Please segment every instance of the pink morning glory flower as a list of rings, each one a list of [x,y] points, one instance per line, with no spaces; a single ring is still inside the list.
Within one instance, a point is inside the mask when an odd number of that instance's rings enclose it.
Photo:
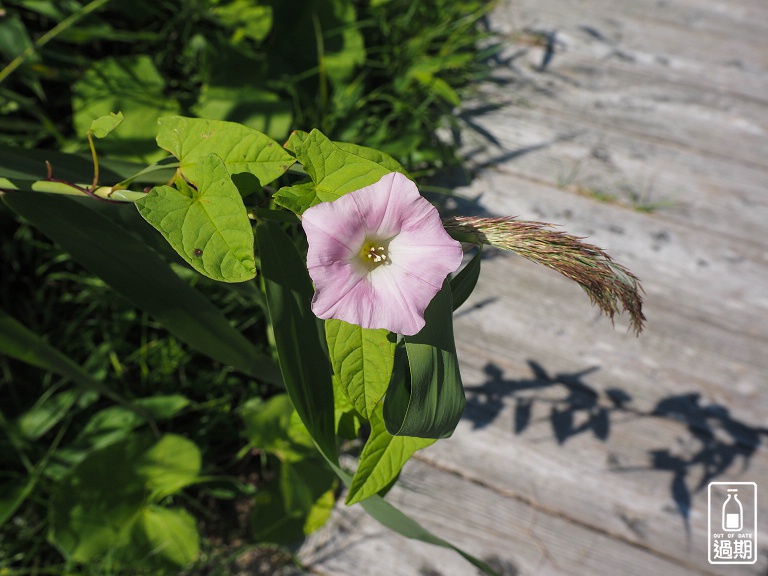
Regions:
[[[311,310],[321,319],[338,319],[367,328],[382,328],[405,335],[414,335],[425,326],[424,311],[441,287],[448,274],[457,270],[462,260],[462,249],[460,243],[452,239],[445,230],[437,210],[421,196],[415,184],[402,174],[393,172],[385,175],[377,183],[344,195],[334,201],[315,205],[304,212],[302,222],[309,244],[307,262],[309,273],[316,287]]]

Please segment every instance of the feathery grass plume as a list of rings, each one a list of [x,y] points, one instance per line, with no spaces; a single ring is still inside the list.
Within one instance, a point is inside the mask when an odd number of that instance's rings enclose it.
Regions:
[[[552,224],[530,221],[519,221],[512,217],[452,217],[442,220],[446,229],[455,239],[466,242],[486,244],[515,253],[534,262],[550,267],[577,283],[585,290],[593,304],[597,305],[613,322],[614,314],[624,311],[629,314],[632,327],[637,335],[642,331],[645,318],[642,311],[642,288],[637,277],[624,267],[614,262],[608,254],[596,246],[583,242],[581,238],[556,230]]]

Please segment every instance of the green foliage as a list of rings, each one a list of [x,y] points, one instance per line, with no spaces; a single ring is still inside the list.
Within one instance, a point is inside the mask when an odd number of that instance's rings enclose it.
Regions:
[[[383,397],[389,384],[394,364],[395,341],[387,330],[370,330],[338,320],[331,319],[325,321],[325,329],[334,377],[352,405],[366,420],[370,419],[375,407]]]
[[[450,283],[446,283],[430,304],[425,313],[426,327],[416,335],[404,337],[409,370],[395,373],[384,404],[384,418],[389,432],[393,434],[429,438],[447,437],[451,435],[462,415],[466,401],[460,375],[453,334],[452,315],[453,310]]]
[[[177,181],[177,187],[163,186],[155,187],[143,198],[135,202],[140,214],[157,229],[184,260],[197,271],[212,279],[227,282],[242,282],[254,278],[256,273],[253,249],[254,236],[248,216],[237,188],[233,182],[221,158],[214,153],[202,158],[198,170],[199,178],[195,189],[182,180]]]
[[[6,103],[0,107],[2,142],[30,146],[54,144],[74,149],[82,145],[79,139],[94,119],[120,109],[129,120],[102,148],[108,154],[150,161],[159,157],[151,144],[158,117],[178,113],[241,123],[283,141],[292,129],[318,127],[335,140],[349,141],[383,150],[412,168],[437,166],[455,161],[452,146],[436,137],[436,128],[456,124],[452,112],[467,84],[487,73],[483,53],[477,53],[476,42],[488,36],[478,23],[492,4],[479,0],[429,0],[404,7],[396,2],[357,2],[350,0],[300,0],[290,3],[236,0],[141,0],[131,3],[70,1],[65,3],[7,0],[8,15],[0,24],[0,51],[8,62],[26,50],[20,65],[0,80]]]
[[[157,144],[180,160],[180,171],[187,180],[195,184],[199,183],[210,169],[200,165],[212,154],[218,155],[233,178],[240,176],[238,182],[248,181],[255,176],[260,184],[264,185],[273,181],[283,174],[295,160],[273,140],[260,132],[235,123],[172,116],[160,119]],[[245,195],[252,190],[241,187],[241,193]]]
[[[318,130],[314,130],[299,141],[291,141],[298,161],[302,164],[311,181],[279,190],[275,195],[275,202],[299,214],[308,208],[321,202],[332,201],[344,194],[374,183],[392,170],[365,157],[342,149]]]
[[[116,552],[124,563],[167,562],[182,566],[191,562],[198,553],[198,536],[194,518],[184,510],[160,507],[157,503],[197,480],[202,456],[195,444],[179,436],[166,435],[156,442],[150,435],[140,435],[94,450],[61,480],[51,500],[51,538],[72,561],[87,562],[108,552]]]
[[[0,223],[0,364],[0,570],[130,574],[157,573],[190,565],[232,529],[240,539],[293,545],[328,520],[341,479],[374,517],[402,534],[453,549],[379,497],[413,452],[433,441],[389,435],[383,415],[402,419],[401,431],[433,436],[450,434],[463,404],[449,324],[450,292],[443,293],[434,331],[398,346],[392,334],[316,319],[309,308],[313,290],[304,261],[305,244],[296,218],[307,208],[372,183],[388,172],[430,171],[454,160],[452,147],[436,138],[437,129],[451,126],[464,86],[483,69],[474,43],[484,36],[477,24],[487,7],[479,0],[430,0],[404,9],[395,2],[195,0],[140,0],[136,2],[7,0],[0,24],[0,52],[10,65],[0,71],[0,146]],[[339,441],[355,438],[369,420],[372,432],[354,479],[338,465]],[[471,292],[480,263],[451,283],[461,301]],[[99,164],[71,152],[87,152],[85,135],[98,138]],[[248,510],[247,523],[226,522],[229,507]],[[85,194],[115,202],[136,202],[138,210],[99,203]],[[448,380],[428,375],[443,370]]]
[[[397,478],[402,467],[417,450],[424,448],[434,443],[435,439],[427,439],[404,436],[393,436],[387,431],[382,412],[382,405],[380,404],[370,413],[371,434],[362,451],[358,467],[352,480],[345,504],[351,505],[370,497],[391,485]]]

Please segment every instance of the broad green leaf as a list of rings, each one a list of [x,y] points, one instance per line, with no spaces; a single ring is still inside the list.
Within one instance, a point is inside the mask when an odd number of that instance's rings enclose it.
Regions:
[[[457,310],[466,300],[471,294],[475,287],[479,277],[482,254],[482,247],[457,275],[450,279],[450,283],[453,300],[453,311]]]
[[[92,201],[81,201],[56,196],[16,192],[4,194],[3,202],[60,245],[90,271],[101,278],[135,305],[150,314],[180,339],[214,359],[260,379],[277,384],[281,382],[280,374],[273,360],[254,346],[230,324],[220,311],[208,300],[182,280],[156,254],[117,223],[99,214],[89,207]],[[23,360],[72,378],[78,370],[68,359],[58,358],[56,366],[35,364],[49,354],[42,352],[40,340],[29,331],[19,340],[10,329],[0,329],[0,352],[4,341],[11,349],[26,341]],[[109,206],[113,211],[132,208]],[[0,313],[0,323],[5,321]]]
[[[333,385],[334,405],[335,426],[336,432],[339,437],[351,440],[358,438],[360,427],[362,422],[362,418],[349,399],[345,390],[339,378],[334,377],[332,380]]]
[[[406,436],[393,436],[387,431],[382,412],[382,406],[380,403],[370,416],[371,433],[361,453],[358,467],[353,477],[345,504],[350,505],[366,499],[374,495],[391,484],[409,458],[418,450],[426,447],[434,443],[434,439],[415,438]]]
[[[177,566],[185,566],[195,560],[199,551],[199,535],[195,518],[184,509],[168,509],[153,505],[149,505],[141,509],[139,517],[133,528],[133,541],[137,544],[139,549],[131,549],[130,554],[137,556],[147,555],[156,565],[158,560],[162,560]]]
[[[407,173],[401,164],[389,155],[381,151],[349,142],[333,141],[333,144],[343,151],[374,162],[383,166],[391,172],[400,172],[407,175]],[[296,154],[296,148],[309,138],[309,133],[299,130],[294,130],[290,135],[283,147]]]
[[[391,379],[396,341],[394,337],[386,330],[371,330],[339,320],[330,319],[325,321],[326,336],[334,377],[338,379],[342,388],[354,407],[365,419],[369,419],[375,407],[384,395]]]
[[[407,176],[408,174],[402,165],[390,155],[375,149],[347,142],[334,141],[335,145],[345,152],[352,154],[379,164],[385,168],[390,172],[399,172]]]
[[[306,132],[301,130],[293,130],[290,134],[287,140],[284,145],[284,148],[295,154],[296,152],[296,147],[302,143],[310,134]]]
[[[380,178],[391,171],[385,167],[363,157],[343,150],[324,135],[318,129],[313,129],[306,138],[296,146],[296,152],[297,158],[316,185],[317,195],[321,201],[331,201],[349,192],[354,191],[377,182]]]
[[[311,206],[322,201],[332,201],[345,194],[375,183],[392,170],[362,156],[344,150],[327,138],[315,128],[304,140],[295,145],[297,159],[301,163],[314,184],[315,198],[311,198]],[[310,206],[302,206],[304,210]]]
[[[305,536],[324,524],[330,514],[335,499],[333,494],[338,480],[322,459],[317,457],[294,462],[280,462],[278,482],[273,482],[255,496],[251,519],[254,537],[257,541],[288,545],[293,545],[303,540]]]
[[[307,454],[316,453],[311,437],[306,431],[302,434],[294,432],[292,417],[295,411],[291,402],[286,394],[279,394],[265,401],[259,398],[248,401],[241,409],[241,417],[245,426],[245,433],[250,445],[276,455],[283,461],[296,461],[307,457]]]
[[[94,120],[91,124],[90,130],[93,135],[98,138],[104,138],[122,123],[124,119],[122,112],[115,113],[111,112],[109,115],[100,117]]]
[[[100,447],[124,439],[135,429],[151,420],[161,420],[171,418],[190,403],[188,399],[180,395],[163,395],[136,399],[129,402],[130,408],[139,408],[141,412],[121,406],[111,406],[100,411],[93,415],[82,430],[75,441],[75,446]]]
[[[116,548],[127,546],[130,541],[131,528],[146,500],[145,480],[134,467],[142,452],[152,445],[151,437],[143,435],[133,437],[91,453],[63,479],[57,483],[49,505],[51,532],[50,537],[70,559],[81,562],[86,562]]]
[[[157,542],[160,537],[158,515],[149,513],[150,523],[145,523],[145,513],[154,498],[170,494],[196,480],[200,461],[200,452],[190,440],[169,433],[156,442],[152,436],[141,434],[91,452],[58,483],[49,504],[51,538],[70,559],[80,562],[88,562],[108,552],[124,551],[127,560],[141,561],[142,555],[132,557],[127,552],[137,546],[144,548],[147,542]],[[195,523],[184,518],[170,523],[181,529],[194,527]],[[181,555],[173,554],[168,560],[179,559]],[[162,514],[166,521],[170,514]]]
[[[452,302],[450,286],[447,281],[425,311],[426,326],[414,336],[404,337],[409,369],[404,378],[394,378],[387,392],[384,404],[384,415],[388,431],[393,434],[426,438],[441,438],[450,436],[461,418],[466,402],[455,349],[452,320]]]
[[[296,160],[273,140],[262,133],[237,123],[213,120],[194,119],[178,116],[160,118],[157,144],[180,160],[180,169],[187,179],[193,183],[198,184],[201,178],[199,173],[201,162],[211,154],[217,154],[223,161],[229,173],[233,176],[242,173],[253,174],[262,186],[278,179]]]
[[[192,109],[195,115],[204,118],[234,122],[257,130],[270,137],[283,138],[289,132],[293,118],[291,102],[274,92],[257,87],[250,82],[245,82],[241,85],[217,85],[213,83],[204,86],[198,102]],[[218,59],[217,66],[225,65],[231,68],[243,64],[237,61],[233,62],[222,61],[231,54],[227,53]],[[222,71],[217,68],[220,76]],[[230,72],[235,74],[236,70]]]
[[[331,367],[323,349],[322,325],[312,312],[310,306],[313,293],[312,285],[305,263],[286,234],[277,223],[262,220],[257,227],[257,237],[262,269],[262,276],[269,314],[279,361],[288,394],[302,421],[323,454],[335,460],[337,451],[334,429],[334,412]]]
[[[296,214],[301,214],[308,208],[321,202],[317,194],[316,186],[311,180],[290,186],[283,186],[272,196],[277,204],[286,208]]]
[[[156,147],[152,140],[156,133],[158,117],[176,113],[180,110],[180,104],[166,93],[165,80],[148,54],[124,57],[111,57],[94,61],[79,80],[73,84],[74,125],[77,133],[85,134],[95,120],[120,109],[128,120],[113,136],[99,144],[99,151],[111,155],[136,158],[144,162],[152,162],[166,155]]]
[[[307,514],[304,522],[303,531],[305,535],[309,535],[316,531],[327,523],[330,517],[336,502],[335,487],[334,489],[327,491],[317,499]]]
[[[284,146],[295,153],[299,161],[311,177],[310,181],[280,188],[274,195],[275,202],[299,215],[308,208],[324,201],[332,201],[344,194],[377,182],[385,174],[396,171],[407,175],[405,169],[389,155],[374,149],[344,142],[332,142],[316,129],[309,133],[294,130]]]
[[[141,215],[160,232],[186,262],[203,275],[224,282],[242,282],[255,277],[254,241],[252,227],[240,194],[232,181],[222,160],[214,153],[201,160],[198,170],[198,189],[193,188],[179,180],[179,189],[168,186],[154,187],[150,193],[135,203]]]
[[[199,449],[192,441],[180,436],[168,434],[164,436],[153,446],[145,452],[135,465],[136,471],[147,479],[145,487],[151,491],[149,497],[150,501],[158,501],[168,495],[172,494],[193,483],[199,474],[201,466],[201,454]]]

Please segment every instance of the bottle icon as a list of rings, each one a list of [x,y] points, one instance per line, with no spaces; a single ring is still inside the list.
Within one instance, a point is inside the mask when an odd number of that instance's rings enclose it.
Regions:
[[[726,500],[723,505],[722,512],[722,527],[725,532],[735,532],[743,530],[743,508],[741,503],[738,498],[738,489],[727,489],[728,495]]]

